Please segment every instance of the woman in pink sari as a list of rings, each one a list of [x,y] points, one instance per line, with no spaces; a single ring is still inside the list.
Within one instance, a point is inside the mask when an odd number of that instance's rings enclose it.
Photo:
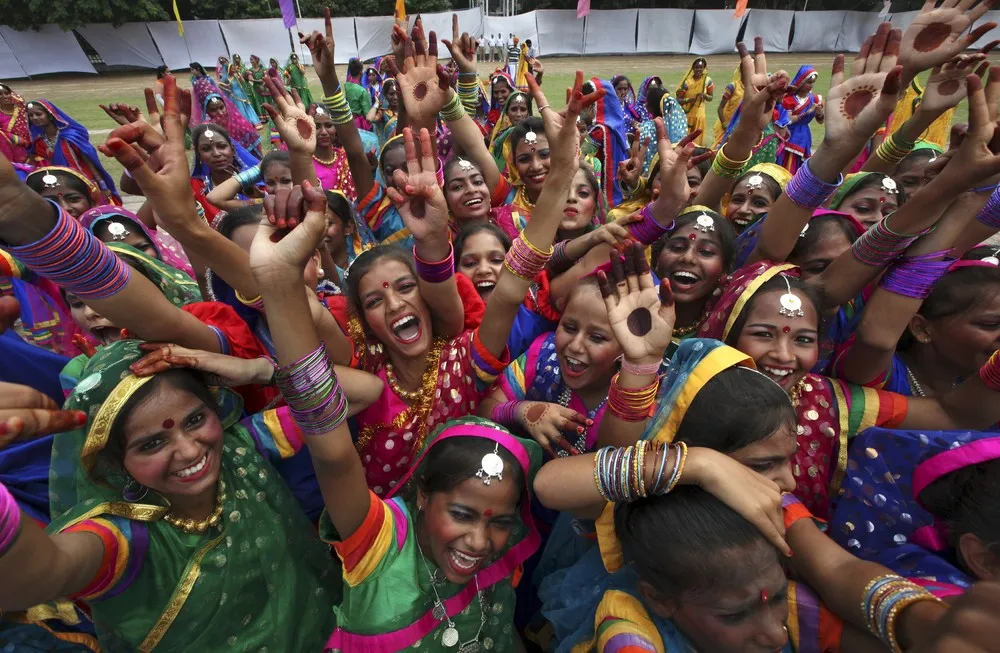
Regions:
[[[24,100],[7,85],[0,82],[0,151],[13,163],[25,163],[28,156],[28,147],[31,141],[27,116]]]

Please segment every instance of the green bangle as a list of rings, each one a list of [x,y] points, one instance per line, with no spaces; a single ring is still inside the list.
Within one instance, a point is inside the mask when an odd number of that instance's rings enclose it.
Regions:
[[[455,122],[459,120],[464,116],[467,115],[464,107],[462,103],[461,98],[458,94],[453,94],[451,98],[445,106],[440,110],[440,116],[447,122]]]

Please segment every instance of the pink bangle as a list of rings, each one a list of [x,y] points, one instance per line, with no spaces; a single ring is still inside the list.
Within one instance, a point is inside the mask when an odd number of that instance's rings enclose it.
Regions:
[[[416,246],[414,246],[413,254],[417,273],[419,279],[432,283],[442,283],[453,277],[455,272],[454,255],[454,250],[453,245],[449,244],[449,255],[444,259],[437,262],[429,262],[422,259],[417,255]]]
[[[990,389],[996,392],[1000,392],[1000,350],[997,350],[991,357],[986,364],[981,367],[979,373],[980,378],[985,385]]]
[[[662,362],[658,362],[645,364],[635,364],[630,362],[627,358],[622,358],[621,371],[638,376],[654,375],[659,372]]]
[[[14,498],[4,484],[0,482],[0,556],[5,555],[13,546],[20,532],[21,520],[21,512]]]

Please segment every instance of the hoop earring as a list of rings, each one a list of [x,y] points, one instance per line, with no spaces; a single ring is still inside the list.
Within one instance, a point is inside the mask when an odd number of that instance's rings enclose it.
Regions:
[[[130,475],[122,491],[122,495],[125,500],[132,503],[140,501],[148,494],[149,489],[141,484],[133,478]]]

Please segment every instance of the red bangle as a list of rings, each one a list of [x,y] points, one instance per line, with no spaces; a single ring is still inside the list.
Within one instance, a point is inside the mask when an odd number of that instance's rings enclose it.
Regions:
[[[980,378],[987,387],[996,392],[1000,392],[1000,350],[997,350],[991,357],[986,364],[981,367],[979,373]]]

